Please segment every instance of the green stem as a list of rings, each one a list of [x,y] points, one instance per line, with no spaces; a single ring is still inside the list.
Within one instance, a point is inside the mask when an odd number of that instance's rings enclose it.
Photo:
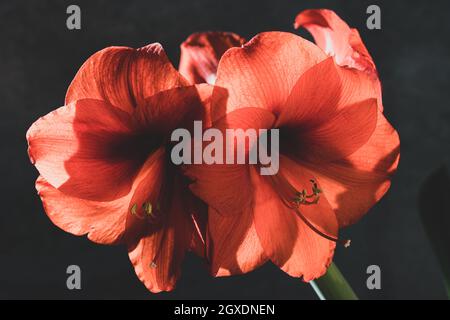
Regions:
[[[448,299],[450,300],[450,273],[446,272],[444,272],[445,275],[444,280],[446,288],[447,294]]]
[[[358,298],[351,287],[346,280],[336,265],[332,263],[324,276],[314,281],[311,281],[310,283],[316,293],[321,300],[358,300]]]

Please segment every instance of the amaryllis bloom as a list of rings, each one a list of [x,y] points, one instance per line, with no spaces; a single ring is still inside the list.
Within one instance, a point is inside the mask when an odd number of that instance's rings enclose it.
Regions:
[[[205,223],[201,216],[206,214],[206,207],[190,193],[184,178],[170,160],[170,134],[176,128],[190,128],[194,120],[202,120],[205,114],[205,103],[211,91],[208,85],[192,85],[173,68],[160,44],[151,44],[138,50],[125,47],[110,47],[96,53],[84,63],[68,89],[65,105],[39,119],[32,125],[27,134],[30,158],[40,173],[36,186],[48,216],[59,228],[76,235],[87,235],[90,240],[103,244],[125,243],[128,247],[130,259],[139,278],[149,290],[155,292],[172,290],[180,272],[180,264],[187,250],[194,249],[201,254],[203,250],[200,230]]]
[[[204,83],[215,84],[217,68],[221,57],[225,51],[232,47],[239,47],[244,44],[245,40],[236,34],[228,32],[202,32],[198,33],[195,33],[188,37],[181,45],[181,52],[179,70],[182,75],[192,83]]]
[[[341,67],[318,46],[296,35],[280,32],[260,33],[241,48],[232,48],[225,52],[218,66],[216,85],[212,97],[212,126],[220,130],[231,129],[280,129],[280,164],[278,173],[271,176],[259,175],[261,165],[235,164],[191,165],[184,169],[193,181],[190,189],[209,205],[208,235],[207,243],[213,274],[220,276],[249,272],[269,260],[291,275],[309,281],[323,275],[331,262],[337,241],[348,246],[348,241],[339,240],[338,230],[359,220],[387,191],[399,160],[399,137],[377,106],[377,94],[367,73],[354,68]]]

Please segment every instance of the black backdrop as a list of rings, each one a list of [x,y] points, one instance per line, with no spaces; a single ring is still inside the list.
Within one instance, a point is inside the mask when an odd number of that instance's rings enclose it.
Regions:
[[[68,85],[79,67],[92,53],[107,46],[122,45],[137,47],[153,42],[161,42],[176,66],[178,62],[180,43],[192,32],[210,30],[233,31],[249,38],[261,31],[274,30],[290,31],[296,13],[307,8],[331,8],[359,30],[377,64],[384,87],[385,113],[399,132],[402,140],[402,158],[399,171],[387,196],[358,224],[343,232],[354,240],[351,249],[338,249],[335,260],[360,297],[368,299],[445,298],[445,293],[439,269],[420,224],[416,201],[419,186],[428,173],[450,157],[450,92],[448,78],[450,67],[450,47],[448,41],[450,30],[450,1],[384,1],[220,0],[74,1],[26,1],[8,0],[0,3],[0,64],[1,152],[0,165],[2,177],[0,200],[0,298],[171,298],[194,299],[200,298],[307,299],[316,298],[309,285],[289,277],[270,264],[248,275],[221,279],[210,278],[200,260],[192,256],[187,257],[177,289],[173,293],[154,295],[149,293],[135,276],[124,248],[94,245],[86,239],[69,235],[52,225],[46,216],[34,188],[37,172],[29,162],[26,151],[25,132],[34,120],[61,105]],[[382,10],[382,30],[370,31],[365,27],[366,9],[369,4],[379,4]],[[66,27],[66,9],[69,4],[79,4],[82,12],[82,30],[69,32]],[[369,291],[366,287],[366,267],[372,264],[380,265],[382,273],[382,291]],[[66,266],[76,264],[82,268],[82,291],[66,290]]]

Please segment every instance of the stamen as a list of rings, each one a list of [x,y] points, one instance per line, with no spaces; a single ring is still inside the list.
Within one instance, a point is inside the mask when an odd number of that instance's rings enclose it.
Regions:
[[[140,215],[138,212],[138,207],[137,202],[133,204],[130,210],[132,215],[133,215],[142,220],[146,219],[147,218],[155,220],[156,219],[158,215],[157,214],[160,210],[160,206],[158,201],[156,205],[156,210],[154,210],[151,202],[147,201],[142,204],[142,210],[144,214],[145,215]]]
[[[150,265],[150,268],[155,269],[157,266],[155,262],[153,260]]]
[[[281,199],[286,206],[294,211],[299,218],[313,231],[320,236],[326,239],[340,244],[347,248],[350,246],[351,242],[350,240],[342,240],[332,236],[327,235],[315,227],[299,210],[299,206],[304,205],[314,205],[318,203],[320,198],[322,191],[318,186],[316,181],[312,179],[310,181],[312,184],[312,193],[308,194],[306,190],[304,189],[300,192],[295,189],[282,175],[278,174],[277,177],[272,180],[275,184],[275,189],[278,192]],[[291,193],[295,194],[292,196],[290,196]]]

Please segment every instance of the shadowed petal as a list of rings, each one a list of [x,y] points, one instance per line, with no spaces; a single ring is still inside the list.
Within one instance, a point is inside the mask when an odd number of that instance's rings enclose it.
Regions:
[[[130,209],[137,197],[158,197],[162,180],[163,152],[160,150],[151,156],[135,179],[132,187],[129,193],[125,196],[112,201],[93,201],[74,197],[66,194],[55,188],[50,184],[41,176],[36,180],[36,187],[43,203],[45,211],[53,223],[65,231],[75,235],[80,236],[87,234],[89,239],[94,242],[102,244],[113,244],[122,242],[127,238],[134,239],[138,237],[144,221],[132,215]]]
[[[209,250],[211,255],[211,271],[214,276],[226,276],[246,273],[252,271],[267,261],[267,258],[261,245],[253,222],[253,214],[251,205],[247,205],[238,213],[226,215],[220,214],[212,208],[209,209],[208,222]]]
[[[377,125],[371,137],[360,149],[343,159],[320,166],[310,163],[306,164],[316,177],[322,186],[324,194],[330,203],[337,216],[341,228],[352,224],[359,220],[371,207],[381,199],[390,187],[390,181],[398,166],[400,151],[400,143],[398,134],[387,121],[382,114],[378,112]]]
[[[89,99],[80,100],[60,108],[37,120],[30,128],[27,133],[30,158],[46,181],[56,188],[72,196],[99,201],[108,201],[121,197],[128,193],[134,176],[146,157],[152,150],[142,150],[139,137],[136,137],[129,114],[102,101]]]
[[[208,101],[214,87],[206,84],[195,85],[169,89],[158,93],[149,98],[145,99],[144,103],[140,105],[134,110],[133,117],[137,122],[139,129],[144,132],[150,130],[158,133],[162,136],[170,136],[173,130],[179,128],[193,129],[193,121],[198,120],[202,120],[209,121]]]
[[[182,75],[192,83],[205,83],[214,84],[217,76],[217,68],[221,57],[225,51],[232,47],[240,47],[245,41],[244,39],[234,33],[224,32],[205,32],[201,33],[195,33],[188,37],[187,40],[182,43],[179,70]]]
[[[184,197],[181,186],[176,179],[166,205],[161,206],[161,221],[156,224],[147,224],[145,234],[142,238],[134,242],[129,242],[129,257],[134,267],[138,277],[150,291],[155,293],[163,291],[171,291],[175,286],[175,284],[180,274],[180,267],[186,251],[190,249],[194,227],[189,212],[186,212]]]
[[[341,159],[353,153],[364,145],[371,137],[376,127],[377,121],[377,112],[378,112],[376,99],[371,99],[343,109],[337,113],[335,117],[330,120],[310,129],[306,128],[304,131],[302,127],[294,128],[282,128],[281,131],[282,140],[281,145],[281,152],[292,156],[302,162],[306,162],[318,164],[322,164]]]
[[[68,89],[66,96],[66,105],[76,100],[87,98],[103,100],[125,111],[130,112],[147,98],[161,91],[189,84],[171,64],[160,44],[155,43],[139,49],[135,49],[127,47],[108,47],[92,55],[82,66],[76,75]]]

